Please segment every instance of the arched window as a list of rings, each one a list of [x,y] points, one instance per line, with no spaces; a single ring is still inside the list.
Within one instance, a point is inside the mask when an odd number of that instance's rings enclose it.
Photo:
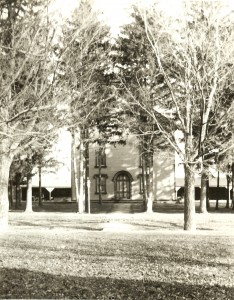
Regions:
[[[121,171],[116,173],[113,179],[114,183],[114,187],[115,197],[116,200],[131,199],[131,184],[133,180],[133,179],[130,173],[126,171]]]

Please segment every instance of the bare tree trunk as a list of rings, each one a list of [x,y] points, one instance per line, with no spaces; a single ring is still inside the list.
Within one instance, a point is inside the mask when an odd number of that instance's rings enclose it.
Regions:
[[[9,202],[9,207],[12,208],[13,206],[13,186],[12,179],[10,179],[9,182],[8,188]]]
[[[102,195],[101,186],[102,172],[101,174],[102,168],[102,149],[103,148],[99,147],[98,154],[98,171],[99,169],[98,177],[99,175],[98,180],[98,190],[99,200],[99,204],[103,205],[102,204]]]
[[[27,213],[31,213],[33,212],[32,207],[32,179],[31,175],[28,175],[27,178],[27,187],[26,202],[26,207],[25,212]]]
[[[79,189],[78,180],[79,182],[78,174],[77,157],[78,153],[77,149],[77,145],[76,144],[77,138],[75,130],[74,131],[72,134],[72,171],[73,175],[72,185],[72,200],[76,200],[77,202],[77,213],[78,211],[78,205],[79,193]]]
[[[195,192],[194,194],[195,186],[195,177],[193,167],[191,164],[185,164],[185,186],[184,213],[184,230],[196,230],[195,213]]]
[[[216,208],[214,209],[218,210],[219,208],[219,187],[220,173],[218,169],[217,180],[217,187],[216,202]]]
[[[84,204],[83,206],[84,200],[84,148],[83,135],[81,135],[80,140],[80,154],[79,167],[80,171],[79,174],[80,178],[79,183],[79,192],[78,207],[78,211],[79,213],[83,213],[84,211]]]
[[[210,208],[210,203],[209,198],[210,200],[209,189],[209,177],[208,175],[206,182],[206,206],[208,211]]]
[[[78,186],[77,181],[77,169],[76,158],[77,160],[76,153],[75,135],[75,134],[73,131],[71,135],[72,135],[71,152],[71,200],[75,200],[77,201]]]
[[[149,181],[148,190],[147,207],[147,213],[152,213],[153,211],[153,180],[153,153],[151,152],[147,155],[149,155],[149,175],[148,179]]]
[[[22,205],[21,200],[22,202],[22,188],[20,184],[19,186],[19,207],[23,206]]]
[[[201,176],[201,183],[200,200],[200,213],[207,213],[206,198],[207,179],[207,175],[204,169],[205,168],[203,168]]]
[[[234,162],[232,162],[232,210],[234,210]]]
[[[43,205],[42,200],[42,193],[41,178],[41,170],[42,170],[41,166],[38,167],[39,175],[39,200],[38,205],[41,207]]]
[[[230,176],[228,175],[226,176],[227,184],[227,197],[226,208],[229,208],[230,206]]]
[[[88,212],[89,210],[89,179],[89,144],[90,143],[86,142],[85,147],[85,212]],[[86,132],[86,138],[88,138],[88,132]]]
[[[8,192],[8,191],[9,172],[12,159],[8,156],[7,155],[3,155],[1,156],[0,167],[0,215],[0,232],[7,229],[8,225],[8,213],[9,209]]]
[[[20,196],[21,192],[20,185],[21,175],[20,173],[16,173],[15,178],[15,184],[16,194],[16,198],[15,207],[18,208],[21,206],[21,194]]]
[[[144,211],[147,211],[147,174],[145,158],[145,154],[143,152],[142,154],[141,160],[142,170],[142,187],[143,199],[144,207]]]

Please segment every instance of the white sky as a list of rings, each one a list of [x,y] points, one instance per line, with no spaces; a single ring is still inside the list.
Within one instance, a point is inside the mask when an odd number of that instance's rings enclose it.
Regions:
[[[129,9],[134,2],[134,0],[95,0],[94,4],[97,9],[103,12],[104,17],[111,28],[113,34],[115,34],[119,32],[119,28],[120,26],[129,22]]]
[[[93,4],[96,9],[103,13],[103,18],[111,28],[111,29],[114,34],[118,33],[120,26],[129,22],[129,9],[133,3],[138,1],[141,3],[147,3],[153,0],[91,0]],[[56,19],[64,17],[68,17],[71,13],[79,4],[80,0],[54,0],[55,2],[51,7],[50,11],[55,13],[57,15]],[[167,0],[172,1],[174,0]]]
[[[116,27],[126,22],[129,20],[128,15],[128,10],[133,3],[137,3],[141,5],[146,5],[150,3],[155,2],[155,0],[86,0],[93,3],[96,8],[102,11],[111,26]],[[62,15],[66,17],[70,15],[71,11],[79,5],[80,0],[54,0],[54,4],[51,9]],[[168,14],[175,15],[179,12],[181,7],[181,3],[186,0],[158,0],[159,6],[162,10],[166,11]],[[224,4],[228,4],[230,8],[234,9],[234,0],[218,0]],[[196,0],[199,2],[200,0]],[[210,0],[211,2],[214,0]]]

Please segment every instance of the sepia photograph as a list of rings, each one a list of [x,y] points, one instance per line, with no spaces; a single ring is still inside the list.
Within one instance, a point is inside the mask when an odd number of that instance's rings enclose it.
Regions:
[[[0,299],[157,300],[234,300],[234,0],[0,0]]]

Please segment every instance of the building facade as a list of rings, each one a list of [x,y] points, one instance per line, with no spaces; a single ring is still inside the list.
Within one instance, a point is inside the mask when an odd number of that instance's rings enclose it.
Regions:
[[[102,200],[108,200],[119,201],[124,200],[128,201],[137,200],[142,200],[143,196],[142,179],[142,171],[139,146],[138,147],[139,142],[137,138],[131,136],[127,138],[126,145],[115,145],[106,144],[100,160],[98,145],[90,145],[89,150],[89,177],[91,182],[90,193],[91,202],[99,199],[99,193],[101,193]],[[154,200],[171,200],[175,199],[175,183],[174,160],[174,155],[168,151],[163,153],[155,153],[154,156],[153,170],[154,170],[153,186]],[[101,177],[100,188],[99,185],[99,181]]]
[[[89,143],[89,168],[90,190],[90,197],[91,201],[99,201],[99,192],[103,201],[137,201],[143,199],[142,172],[139,140],[133,136],[128,136],[126,140],[126,145],[116,144],[117,145],[106,144],[100,160],[99,152],[99,148],[97,144]],[[58,167],[53,170],[42,170],[42,186],[44,190],[45,200],[54,199],[59,199],[68,201],[72,200],[76,201],[73,158],[72,154],[72,139],[69,132],[62,132],[58,143],[53,151],[53,155],[58,159],[59,163]],[[163,201],[176,200],[178,196],[182,196],[184,188],[184,169],[180,158],[173,152],[168,151],[160,152],[155,151],[153,162],[153,193],[155,201]],[[231,193],[227,188],[226,175],[219,172],[219,181],[220,199],[227,199],[227,195]],[[210,178],[210,199],[215,199],[217,192],[217,170],[213,169]],[[196,174],[195,179],[195,188],[196,200],[200,200],[200,185],[201,183],[200,174]],[[38,173],[33,178],[33,187],[38,194]],[[79,180],[79,151],[77,151],[76,164],[76,172]],[[101,181],[99,186],[100,175],[101,173]],[[79,186],[79,181],[76,185]]]

